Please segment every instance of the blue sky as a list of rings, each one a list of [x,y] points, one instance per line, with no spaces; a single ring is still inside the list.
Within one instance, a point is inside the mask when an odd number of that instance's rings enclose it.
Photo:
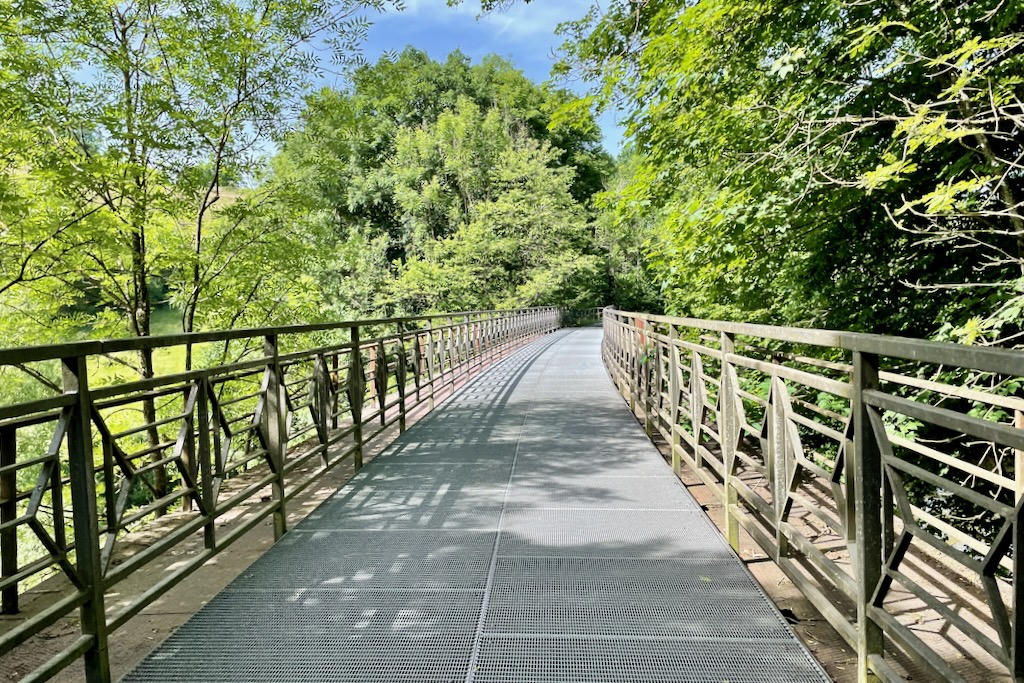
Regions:
[[[553,55],[562,41],[554,32],[560,22],[581,18],[592,4],[592,0],[551,0],[526,5],[520,2],[504,12],[495,12],[478,18],[480,11],[479,0],[467,0],[459,7],[449,8],[444,0],[406,0],[404,11],[375,16],[364,49],[364,56],[374,62],[385,50],[399,51],[410,44],[425,51],[435,60],[443,60],[452,50],[459,49],[475,61],[488,54],[495,53],[508,59],[536,83],[548,80],[554,59]],[[622,130],[615,122],[614,114],[608,113],[599,120],[604,136],[604,146],[612,155],[617,154],[621,145]]]

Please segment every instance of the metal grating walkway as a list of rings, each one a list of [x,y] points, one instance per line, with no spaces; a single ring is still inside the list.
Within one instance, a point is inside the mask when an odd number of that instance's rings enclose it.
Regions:
[[[567,681],[820,682],[828,680],[647,439],[607,377],[599,355],[600,329],[585,329],[546,336],[480,376],[445,405],[413,427],[186,623],[124,680],[133,683],[184,681],[462,681],[522,683]]]

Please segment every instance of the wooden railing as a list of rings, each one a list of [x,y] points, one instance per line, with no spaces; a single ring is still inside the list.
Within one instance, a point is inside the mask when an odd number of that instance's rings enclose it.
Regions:
[[[724,508],[728,541],[738,550],[741,528],[764,550],[857,652],[860,680],[1024,680],[1024,579],[1019,572],[1024,525],[1020,516],[1024,490],[1023,352],[870,335],[765,326],[626,313],[609,309],[604,312],[603,356],[615,382],[652,435],[665,439],[677,474],[683,464],[717,495]]]
[[[528,340],[559,328],[561,311],[552,307],[142,338],[0,350],[0,489],[0,594],[4,613],[15,614],[25,590],[44,581],[50,602],[27,616],[0,621],[0,670],[9,671],[3,657],[56,623],[79,614],[81,630],[71,643],[21,680],[43,681],[81,659],[86,681],[110,681],[107,639],[134,616],[260,522],[272,517],[275,539],[285,533],[288,501],[344,461],[360,468],[365,444],[388,427],[404,430],[411,411],[428,409],[466,376]],[[134,572],[198,536],[203,550],[159,573],[159,580],[110,609],[110,598]],[[159,518],[169,519],[140,551],[123,548],[125,535]],[[163,374],[143,379],[133,367],[144,353]],[[186,346],[194,369],[184,370]]]

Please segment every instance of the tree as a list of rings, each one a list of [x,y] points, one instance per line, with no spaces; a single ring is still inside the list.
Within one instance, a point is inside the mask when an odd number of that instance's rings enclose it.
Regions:
[[[20,288],[3,302],[46,310],[44,318],[64,319],[50,302],[88,300],[89,317],[71,316],[70,325],[88,324],[96,334],[150,336],[155,279],[173,282],[185,332],[193,329],[200,303],[218,289],[217,302],[229,301],[217,280],[233,274],[255,248],[271,246],[266,233],[256,232],[242,209],[260,202],[240,201],[221,217],[215,210],[227,182],[243,182],[258,166],[261,149],[282,127],[318,62],[312,41],[326,35],[337,56],[347,55],[367,26],[357,13],[366,8],[383,9],[386,0],[345,0],[330,4],[295,2],[264,3],[218,0],[124,3],[77,1],[52,3],[0,2],[0,21],[5,37],[0,53],[4,103],[13,105],[15,114],[6,124],[0,197],[0,224],[10,249],[3,258],[2,289]],[[140,351],[136,367],[142,379],[154,376],[153,355]],[[157,417],[152,400],[143,403],[144,420],[151,425]],[[155,426],[147,430],[151,447],[159,443]],[[42,188],[50,192],[44,200],[31,197]],[[163,490],[160,469],[156,489]]]
[[[918,334],[934,333],[946,319],[962,326],[979,303],[991,315],[1003,306],[1016,279],[1005,259],[988,259],[994,271],[983,276],[972,268],[981,257],[978,230],[986,231],[989,254],[1004,250],[1016,232],[1004,189],[1018,182],[1009,162],[993,178],[990,149],[1000,146],[1003,162],[1016,159],[1018,84],[1012,74],[1018,63],[1020,9],[996,12],[999,2],[945,3],[937,13],[932,3],[828,0],[807,3],[655,0],[646,3],[614,2],[567,27],[562,75],[594,79],[591,103],[599,107],[622,107],[640,162],[630,185],[618,193],[617,215],[653,221],[655,238],[648,241],[648,257],[674,312]],[[921,207],[948,209],[962,199],[962,208],[944,216],[945,236],[955,235],[965,249],[953,250],[935,233],[936,217]],[[981,281],[1001,282],[1002,295],[977,297],[970,293]],[[953,113],[966,101],[977,114],[983,101],[1000,103],[973,117]],[[970,207],[978,202],[994,208],[983,215]]]
[[[543,296],[517,297],[510,293],[523,283],[508,281],[492,293],[482,293],[469,284],[482,267],[469,264],[493,246],[483,240],[496,226],[479,224],[472,229],[483,230],[467,243],[467,228],[506,191],[495,175],[520,161],[530,148],[531,163],[544,167],[537,176],[555,183],[544,192],[571,203],[554,213],[567,223],[555,230],[583,231],[592,253],[592,232],[584,209],[601,186],[613,162],[599,146],[600,133],[589,114],[561,123],[553,121],[554,113],[572,98],[568,93],[537,87],[506,61],[490,55],[474,65],[458,51],[442,63],[432,61],[424,52],[411,49],[355,70],[346,91],[323,90],[309,99],[300,130],[288,137],[281,154],[274,160],[275,178],[306,188],[305,210],[333,218],[336,244],[346,245],[354,238],[374,248],[386,244],[384,258],[402,278],[392,304],[416,311],[445,305],[461,309],[473,301],[506,305]],[[327,266],[319,276],[322,286],[336,292],[366,287],[351,279],[343,286],[336,277],[351,277],[357,270]],[[449,281],[453,292],[466,282],[465,295],[452,293],[430,303],[424,297],[441,286],[439,278]],[[566,265],[564,279],[575,278],[576,268]],[[379,281],[379,268],[361,274]],[[373,250],[370,261],[380,263],[379,253]],[[533,267],[521,260],[517,272]],[[566,182],[568,195],[560,195]]]
[[[383,9],[384,0],[346,0],[329,6],[296,2],[272,4],[200,0],[184,2],[113,5],[102,2],[8,5],[0,11],[7,29],[3,53],[11,76],[7,96],[18,103],[26,137],[38,141],[43,130],[52,138],[39,151],[20,154],[5,176],[26,184],[53,181],[59,205],[74,207],[69,220],[49,220],[41,238],[22,240],[38,265],[44,263],[46,248],[56,241],[65,262],[77,257],[74,270],[86,274],[83,279],[64,277],[62,284],[74,290],[86,285],[98,300],[124,313],[129,333],[142,336],[150,334],[150,287],[156,257],[170,264],[158,268],[176,282],[186,332],[192,329],[204,287],[209,287],[208,249],[219,249],[226,237],[208,232],[225,184],[243,182],[258,169],[265,145],[284,128],[303,88],[319,66],[312,41],[325,37],[339,57],[349,54],[366,26],[356,13],[367,8]],[[220,227],[229,232],[244,229],[245,221],[231,219]],[[73,218],[75,231],[63,227]]]
[[[472,102],[462,101],[456,112],[443,114],[435,126],[408,132],[400,142],[396,165],[407,170],[399,181],[406,184],[397,194],[410,232],[411,255],[393,287],[395,297],[409,310],[454,310],[543,305],[598,306],[604,299],[606,284],[602,259],[598,256],[584,211],[571,195],[572,170],[558,165],[555,151],[529,137],[517,137],[503,126],[495,110],[484,114]]]

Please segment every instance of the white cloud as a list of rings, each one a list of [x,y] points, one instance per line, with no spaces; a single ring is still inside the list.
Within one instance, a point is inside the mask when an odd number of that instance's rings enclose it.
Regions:
[[[480,12],[480,5],[478,0],[469,0],[453,7],[449,7],[446,0],[404,0],[405,9],[401,12],[390,11],[385,16],[391,18],[406,19],[414,17],[431,21],[442,21],[449,20],[459,15],[463,16],[474,17]]]
[[[405,9],[401,12],[389,12],[375,20],[407,21],[411,19],[442,25],[474,18],[481,26],[493,30],[495,38],[501,37],[507,40],[536,39],[543,38],[554,44],[554,30],[559,23],[583,17],[593,4],[593,0],[538,0],[529,4],[519,1],[506,10],[481,15],[481,0],[466,0],[453,7],[449,7],[446,0],[405,0]]]
[[[539,0],[528,5],[520,2],[503,12],[493,12],[480,18],[480,22],[493,26],[498,31],[496,36],[506,36],[514,39],[547,38],[552,37],[558,24],[566,21],[578,19],[585,15],[592,5],[592,0]]]

